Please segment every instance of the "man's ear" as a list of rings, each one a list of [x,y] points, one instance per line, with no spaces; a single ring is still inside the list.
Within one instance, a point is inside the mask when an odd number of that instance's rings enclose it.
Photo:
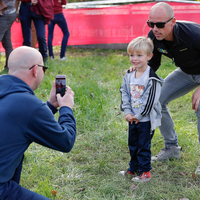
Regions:
[[[175,16],[172,20],[172,25],[174,26],[176,24],[176,20]]]
[[[38,68],[36,64],[31,70],[32,72],[32,76],[36,78],[38,75]]]

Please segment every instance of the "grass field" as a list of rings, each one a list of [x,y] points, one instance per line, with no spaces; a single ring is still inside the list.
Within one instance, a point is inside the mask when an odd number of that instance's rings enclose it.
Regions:
[[[168,106],[175,123],[175,128],[178,134],[180,146],[182,146],[182,156],[180,160],[152,163],[152,178],[150,182],[142,183],[133,183],[130,178],[121,177],[118,173],[121,170],[127,169],[130,157],[127,143],[128,137],[127,128],[127,123],[124,118],[124,114],[120,110],[120,94],[119,90],[125,71],[130,66],[129,59],[125,50],[80,49],[68,48],[67,51],[68,61],[59,61],[57,56],[55,61],[48,60],[49,69],[46,72],[44,79],[39,88],[35,92],[38,98],[47,101],[51,87],[52,82],[57,74],[65,74],[67,77],[67,84],[72,88],[75,93],[75,99],[74,114],[77,121],[77,138],[74,147],[70,153],[66,154],[49,149],[33,143],[26,152],[21,180],[21,185],[26,188],[39,193],[53,200],[90,200],[122,200],[130,199],[151,200],[177,200],[181,199],[198,200],[200,192],[200,177],[194,175],[199,159],[199,148],[196,116],[192,109],[191,96],[192,98],[192,92],[174,101]],[[163,58],[162,66],[156,73],[163,78],[176,68],[169,59]],[[164,145],[163,140],[158,128],[152,141],[152,155],[156,155]],[[0,70],[0,74],[6,73],[3,69],[5,56],[1,56]],[[54,51],[59,51],[56,47]]]

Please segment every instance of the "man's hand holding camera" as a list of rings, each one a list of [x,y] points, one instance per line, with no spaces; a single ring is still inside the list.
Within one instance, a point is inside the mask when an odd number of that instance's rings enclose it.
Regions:
[[[56,85],[54,80],[50,94],[49,103],[52,105],[57,108],[60,107],[66,106],[71,108],[72,109],[74,105],[74,93],[70,87],[68,86],[66,87],[66,91],[64,96],[62,97],[59,93],[56,95],[55,96],[56,92]]]
[[[65,95],[62,97],[59,93],[56,95],[58,103],[60,107],[65,106],[67,106],[71,108],[72,109],[74,105],[74,93],[70,87],[68,86],[67,85]]]

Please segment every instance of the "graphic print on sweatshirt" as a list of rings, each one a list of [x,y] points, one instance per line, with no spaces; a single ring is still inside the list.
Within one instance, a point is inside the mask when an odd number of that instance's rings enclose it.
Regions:
[[[131,103],[134,114],[138,113],[138,111],[142,104],[142,100],[144,99],[142,99],[144,92],[144,85],[132,84],[128,85],[130,86],[131,96]]]

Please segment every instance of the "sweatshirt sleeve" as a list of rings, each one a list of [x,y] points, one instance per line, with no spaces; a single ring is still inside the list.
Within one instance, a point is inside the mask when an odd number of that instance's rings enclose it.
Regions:
[[[147,88],[143,96],[143,100],[142,104],[140,108],[140,112],[134,116],[139,120],[141,120],[144,116],[149,115],[155,103],[155,102],[159,101],[160,94],[161,88],[161,84],[156,81],[158,80],[152,79],[148,82]]]
[[[50,148],[60,151],[65,152],[69,152],[72,148],[75,142],[76,136],[76,123],[75,119],[73,115],[73,111],[68,107],[61,107],[59,111],[60,115],[57,123],[52,112],[44,102],[38,109],[36,109],[29,120],[29,124],[27,132],[27,136],[29,140]]]
[[[127,76],[127,74],[126,74],[123,79],[123,82],[120,88],[121,98],[121,103],[120,107],[121,111],[123,111],[125,116],[130,113],[132,113],[132,110],[130,101],[129,88],[128,89],[129,85],[127,85],[127,80],[126,82]]]

